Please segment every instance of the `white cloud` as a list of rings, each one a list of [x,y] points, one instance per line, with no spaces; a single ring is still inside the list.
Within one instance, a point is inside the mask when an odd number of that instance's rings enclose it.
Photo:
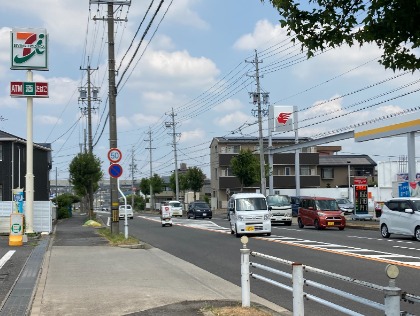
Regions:
[[[159,120],[159,117],[151,115],[146,115],[138,113],[132,116],[132,120],[137,126],[142,127],[146,127],[151,125],[155,123]]]
[[[169,20],[177,23],[183,25],[191,26],[198,29],[208,29],[209,27],[208,23],[201,18],[196,12],[191,9],[196,4],[202,2],[202,0],[176,0],[176,4],[172,5],[168,12],[167,16]]]
[[[190,131],[184,131],[181,133],[180,142],[184,143],[198,140],[203,140],[206,135],[205,131],[197,128],[197,129]]]
[[[132,125],[129,118],[125,117],[118,117],[117,120],[117,126],[123,130],[124,130],[128,129],[132,127]]]
[[[34,117],[34,122],[38,123],[36,124],[47,125],[51,125],[62,124],[63,121],[60,119],[56,117],[48,115],[38,115]]]
[[[214,119],[214,124],[225,128],[228,130],[232,130],[243,124],[251,119],[250,116],[247,115],[242,112],[238,111],[234,112],[226,115],[225,116]]]
[[[267,46],[267,42],[274,41],[279,42],[286,38],[286,30],[281,28],[279,24],[275,26],[267,20],[261,20],[257,22],[253,33],[244,35],[237,40],[234,44],[234,48],[241,50],[251,50],[256,49],[263,46]]]
[[[240,100],[236,99],[229,99],[214,107],[212,108],[217,112],[226,112],[239,110],[243,108],[243,105]]]

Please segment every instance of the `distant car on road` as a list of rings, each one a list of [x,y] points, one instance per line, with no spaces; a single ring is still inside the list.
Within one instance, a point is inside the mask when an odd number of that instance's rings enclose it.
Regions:
[[[134,217],[133,210],[131,205],[127,205],[127,218],[133,219]],[[125,205],[120,205],[119,208],[119,217],[120,219],[124,219],[125,215]]]
[[[188,219],[192,217],[192,218],[196,219],[197,218],[207,218],[211,219],[212,217],[212,211],[210,207],[206,202],[202,201],[196,201],[189,203],[188,207],[187,216]]]
[[[170,200],[172,201],[166,201],[165,200],[164,205],[168,205],[171,206],[171,216],[175,217],[177,216],[182,217],[183,213],[183,207],[181,203],[181,202],[174,200]]]
[[[346,215],[348,214],[352,214],[354,211],[354,205],[349,199],[345,198],[338,198],[336,200],[341,211],[343,211]]]
[[[277,223],[281,223],[288,226],[292,225],[292,207],[289,198],[289,196],[285,195],[267,195],[266,198],[268,208],[271,213],[271,224]]]

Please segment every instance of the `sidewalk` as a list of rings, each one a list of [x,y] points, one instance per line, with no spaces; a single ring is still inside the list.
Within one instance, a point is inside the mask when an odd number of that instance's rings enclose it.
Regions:
[[[72,218],[59,221],[46,251],[30,315],[36,316],[63,315],[131,315],[146,316],[172,315],[176,316],[203,315],[199,312],[202,307],[215,307],[241,304],[241,288],[191,264],[156,248],[134,249],[110,246],[107,241],[95,232],[95,228],[81,226],[87,220],[86,216],[74,214]],[[251,295],[251,303],[263,307],[274,315],[293,315],[289,311],[255,295]]]

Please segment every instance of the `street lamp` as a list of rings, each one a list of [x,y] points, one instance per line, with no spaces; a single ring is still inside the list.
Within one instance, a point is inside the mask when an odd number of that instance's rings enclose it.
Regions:
[[[350,167],[351,161],[347,161],[348,171],[348,197],[350,200],[351,192],[351,184],[350,171]]]

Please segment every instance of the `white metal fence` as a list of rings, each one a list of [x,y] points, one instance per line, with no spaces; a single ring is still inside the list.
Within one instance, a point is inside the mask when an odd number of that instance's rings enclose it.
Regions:
[[[241,273],[242,307],[250,307],[250,277],[265,282],[293,293],[293,316],[304,316],[304,299],[311,300],[348,315],[357,316],[363,316],[363,315],[348,308],[336,304],[311,294],[305,293],[303,289],[304,285],[328,292],[377,310],[383,311],[388,316],[413,315],[408,313],[400,311],[400,300],[407,301],[413,304],[415,303],[420,304],[420,297],[410,294],[404,292],[395,285],[395,279],[398,275],[398,268],[392,264],[387,267],[389,280],[389,285],[386,287],[348,277],[316,268],[289,261],[250,250],[247,246],[247,237],[242,237],[243,248],[240,249],[241,255]],[[303,272],[311,272],[374,290],[382,292],[384,296],[384,304],[380,303],[311,280],[304,279]],[[256,257],[291,266],[293,270],[291,274],[268,266],[250,261],[250,256]],[[256,273],[250,272],[250,267],[264,271],[290,279],[292,284],[291,286],[271,279],[262,275]]]
[[[34,232],[45,233],[51,233],[53,223],[56,219],[56,207],[49,201],[34,201],[33,208],[34,206],[33,215],[33,228]],[[12,211],[13,207],[13,201],[0,201],[0,234],[9,234],[10,230],[10,215]],[[25,201],[23,207],[25,210]]]

